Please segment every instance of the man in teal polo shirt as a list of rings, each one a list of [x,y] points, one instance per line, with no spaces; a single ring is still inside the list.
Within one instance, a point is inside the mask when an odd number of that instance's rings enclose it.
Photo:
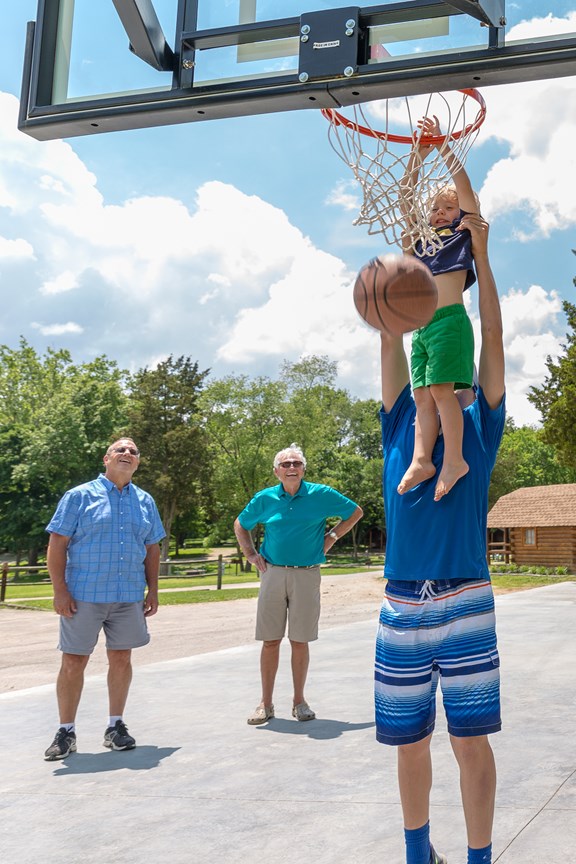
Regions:
[[[320,564],[326,560],[326,554],[336,541],[346,534],[363,515],[362,508],[329,486],[304,481],[306,459],[302,451],[295,443],[279,452],[274,459],[274,473],[280,481],[279,485],[264,489],[255,495],[235,521],[234,528],[240,547],[248,561],[255,565],[260,573],[261,587],[259,592],[255,638],[263,643],[260,662],[262,685],[261,702],[247,721],[250,725],[259,725],[274,717],[273,692],[279,660],[280,644],[285,634],[287,621],[292,654],[291,661],[294,691],[292,714],[299,722],[314,719],[315,714],[305,700],[304,689],[309,663],[309,642],[317,640],[320,609]],[[259,553],[254,547],[250,531],[258,524],[265,525],[265,535]],[[332,531],[326,531],[327,517],[338,517],[342,520]]]

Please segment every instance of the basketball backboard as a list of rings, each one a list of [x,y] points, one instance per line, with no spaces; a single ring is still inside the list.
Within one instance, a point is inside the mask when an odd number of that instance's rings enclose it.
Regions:
[[[355,6],[338,0],[98,0],[39,0],[37,18],[28,27],[19,127],[39,140],[287,110],[334,108],[390,97],[569,75],[576,73],[576,33],[558,34],[527,42],[506,42],[505,0],[401,0],[379,4],[363,3]]]

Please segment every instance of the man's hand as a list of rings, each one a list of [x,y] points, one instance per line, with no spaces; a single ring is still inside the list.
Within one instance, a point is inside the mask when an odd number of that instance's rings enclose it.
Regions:
[[[261,554],[260,554],[255,551],[246,556],[246,560],[255,566],[259,572],[265,572],[267,569],[267,563]]]
[[[488,257],[488,249],[489,225],[479,214],[467,213],[462,219],[459,226],[456,230],[469,230],[471,235],[472,247],[472,253],[475,260]]]
[[[77,604],[67,588],[62,588],[54,591],[53,607],[56,613],[64,617],[69,618],[73,617],[77,610]]]
[[[150,617],[157,613],[159,605],[158,592],[154,590],[149,589],[146,595],[144,602],[144,613],[145,617]]]

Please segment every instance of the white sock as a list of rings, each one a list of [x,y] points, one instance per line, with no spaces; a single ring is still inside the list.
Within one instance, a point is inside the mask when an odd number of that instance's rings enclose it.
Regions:
[[[62,723],[64,722],[60,723],[60,728],[65,728],[67,732],[75,732],[75,723]]]
[[[118,720],[122,720],[122,715],[110,715],[109,720],[108,727],[111,728],[115,727],[116,723]]]

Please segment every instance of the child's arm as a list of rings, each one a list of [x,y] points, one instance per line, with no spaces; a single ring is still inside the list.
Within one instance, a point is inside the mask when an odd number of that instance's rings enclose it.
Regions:
[[[467,173],[459,159],[454,154],[446,141],[442,144],[436,146],[442,156],[449,171],[456,190],[460,209],[468,213],[478,214],[479,210],[478,203],[469,178]],[[426,133],[435,136],[440,136],[442,133],[437,118],[433,117],[435,122],[428,126]]]
[[[402,247],[404,252],[408,254],[414,254],[413,244],[417,236],[415,236],[415,222],[413,218],[414,208],[413,191],[417,183],[422,165],[427,155],[434,149],[433,145],[426,144],[426,136],[431,134],[429,128],[435,124],[427,117],[417,123],[421,131],[414,134],[417,139],[417,146],[411,151],[404,174],[400,182],[401,195],[399,201],[399,206],[405,221],[405,229],[402,236]]]

